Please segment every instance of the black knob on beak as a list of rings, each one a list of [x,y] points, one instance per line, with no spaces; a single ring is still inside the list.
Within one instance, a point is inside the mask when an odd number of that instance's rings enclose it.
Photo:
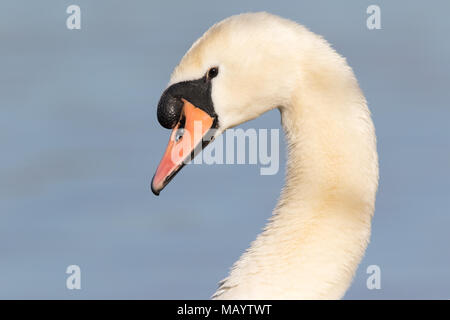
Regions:
[[[158,104],[157,113],[157,117],[159,122],[164,128],[171,129],[175,127],[179,120],[182,110],[183,105],[183,101],[179,98],[172,96],[167,90],[163,94]]]

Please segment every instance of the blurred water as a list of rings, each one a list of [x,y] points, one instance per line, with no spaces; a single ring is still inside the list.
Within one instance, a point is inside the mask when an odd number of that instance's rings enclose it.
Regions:
[[[2,0],[0,9],[0,298],[208,298],[236,259],[260,231],[274,206],[283,182],[284,164],[276,176],[260,176],[258,166],[187,166],[158,199],[149,192],[149,182],[169,136],[156,122],[156,104],[173,68],[193,41],[215,22],[235,13],[264,10],[298,21],[328,39],[354,69],[371,107],[378,134],[381,177],[371,243],[346,298],[450,298],[449,210],[450,162],[449,98],[450,60],[448,1],[433,2],[433,6],[405,1],[378,1],[382,11],[382,30],[369,31],[365,24],[368,1],[348,1],[346,7],[331,1],[300,2],[270,1],[227,2],[195,1],[76,1],[82,11],[82,30],[70,31],[65,27],[66,9],[73,1],[41,1],[37,2]],[[82,268],[82,290],[67,291],[65,268],[75,263]],[[380,265],[382,272],[382,290],[366,290],[366,267],[372,264]],[[280,128],[279,112],[273,111],[242,127]],[[207,191],[207,197],[191,188],[194,183],[199,191]]]

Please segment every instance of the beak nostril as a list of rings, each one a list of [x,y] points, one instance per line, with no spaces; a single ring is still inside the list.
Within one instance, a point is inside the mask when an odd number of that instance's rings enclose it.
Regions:
[[[184,128],[179,128],[181,129],[178,129],[175,135],[175,142],[178,142],[181,138],[182,140],[182,138],[184,134]]]

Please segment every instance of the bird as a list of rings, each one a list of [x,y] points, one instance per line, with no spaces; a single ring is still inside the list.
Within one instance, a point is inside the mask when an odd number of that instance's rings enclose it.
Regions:
[[[219,283],[212,299],[341,299],[349,287],[369,243],[379,177],[377,146],[375,130],[366,99],[351,68],[344,57],[337,53],[325,39],[297,22],[265,12],[235,14],[215,24],[193,43],[174,70],[157,106],[157,119],[162,126],[172,130],[167,148],[151,182],[151,189],[157,196],[180,170],[207,145],[226,130],[253,119],[273,109],[279,109],[287,147],[285,182],[276,205],[265,227],[231,268],[228,276]],[[198,135],[192,134],[196,123],[199,124]]]

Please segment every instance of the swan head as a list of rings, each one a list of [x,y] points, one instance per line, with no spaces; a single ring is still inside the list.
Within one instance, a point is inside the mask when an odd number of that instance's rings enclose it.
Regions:
[[[173,72],[168,86],[160,98],[157,110],[158,121],[164,127],[173,130],[167,148],[152,180],[151,187],[156,196],[166,186],[179,170],[211,141],[225,130],[255,118],[274,108],[288,106],[302,76],[302,59],[312,50],[306,50],[317,43],[316,37],[305,28],[289,20],[266,13],[250,13],[230,17],[214,25],[192,45]]]

